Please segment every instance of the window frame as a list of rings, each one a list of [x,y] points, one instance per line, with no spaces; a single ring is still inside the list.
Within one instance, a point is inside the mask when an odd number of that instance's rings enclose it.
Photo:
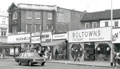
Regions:
[[[37,32],[36,26],[39,25],[40,26],[39,29],[40,30],[39,33],[41,30],[41,24],[34,24],[34,32]]]
[[[26,11],[26,18],[28,19],[32,19],[32,11]]]
[[[18,15],[17,11],[14,11],[12,15],[12,20],[14,20],[18,19]]]
[[[109,26],[109,22],[107,21],[105,21],[105,27],[107,27]],[[106,25],[107,22],[107,26]]]
[[[26,32],[29,32],[28,29],[28,25],[31,25],[30,29],[31,28],[30,32],[33,32],[32,31],[32,24],[28,24],[27,22],[26,27]]]
[[[119,26],[119,21],[114,21],[114,27],[120,27]],[[117,26],[116,25],[117,22]]]
[[[35,12],[35,19],[41,19],[41,12]],[[37,16],[39,13],[39,17]]]
[[[48,12],[47,15],[48,20],[52,20],[53,18],[53,13],[52,12]]]
[[[1,28],[1,36],[7,36],[7,28]]]
[[[2,18],[2,24],[6,24],[6,18]]]
[[[85,23],[85,29],[88,29],[90,28],[90,24],[89,23]],[[88,24],[88,28],[87,27]]]
[[[92,28],[97,28],[97,22],[92,22]]]
[[[49,31],[53,30],[53,24],[47,24],[47,31]],[[50,30],[48,26],[52,26],[52,28]]]

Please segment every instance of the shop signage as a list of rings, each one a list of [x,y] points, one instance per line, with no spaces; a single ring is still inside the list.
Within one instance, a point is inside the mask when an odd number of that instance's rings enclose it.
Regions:
[[[53,40],[58,39],[67,39],[68,37],[67,33],[63,33],[65,34],[54,34],[53,36]]]
[[[8,43],[29,43],[30,41],[30,34],[17,34],[13,35],[8,35]]]
[[[120,29],[113,29],[112,32],[113,33],[112,36],[112,42],[115,43],[120,43]]]
[[[40,35],[42,42],[50,42],[52,39],[52,33],[50,32],[42,32],[42,33],[41,37]]]
[[[69,42],[87,42],[100,41],[111,41],[111,27],[104,27],[106,28],[102,28],[90,29],[82,30],[70,31],[69,34]]]
[[[40,43],[40,36],[35,36],[37,37],[31,37],[31,43]]]
[[[42,32],[41,35],[42,33],[41,37],[40,34],[41,33],[32,33],[31,39],[31,43],[40,43],[41,41],[44,42],[50,42],[52,38],[52,33],[50,32]]]
[[[32,36],[40,36],[40,32],[35,32],[37,33],[32,33],[31,37]]]

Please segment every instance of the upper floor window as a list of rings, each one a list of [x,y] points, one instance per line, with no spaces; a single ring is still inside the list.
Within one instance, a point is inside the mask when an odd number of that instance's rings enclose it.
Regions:
[[[92,28],[97,28],[97,22],[93,22],[92,24]]]
[[[48,20],[52,20],[52,16],[53,16],[52,12],[48,12]]]
[[[41,30],[41,24],[36,24],[34,25],[35,31],[36,32],[40,32]]]
[[[41,15],[41,13],[39,12],[35,12],[35,19],[40,19]]]
[[[26,14],[26,18],[28,19],[32,19],[32,12],[31,11],[27,11]]]
[[[7,29],[1,29],[1,36],[6,36]]]
[[[53,31],[53,24],[48,24],[47,26],[47,30],[51,31],[52,29]]]
[[[2,24],[5,24],[6,20],[5,18],[2,18]]]
[[[105,27],[108,27],[108,22],[105,22]]]
[[[89,23],[85,23],[85,29],[88,29],[89,27]]]
[[[13,20],[17,19],[18,15],[16,10],[14,13],[13,11],[13,17],[12,15],[13,19],[12,17]]]
[[[116,28],[117,26],[118,28],[118,21],[116,21],[114,23]]]
[[[30,24],[26,24],[26,32],[32,32],[32,25]]]
[[[12,33],[16,33],[17,31],[17,30],[16,26],[12,26]]]

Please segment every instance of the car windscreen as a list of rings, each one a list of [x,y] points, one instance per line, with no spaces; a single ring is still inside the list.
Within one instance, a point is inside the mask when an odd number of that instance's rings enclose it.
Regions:
[[[27,53],[27,56],[30,57],[40,57],[39,54],[35,53]]]

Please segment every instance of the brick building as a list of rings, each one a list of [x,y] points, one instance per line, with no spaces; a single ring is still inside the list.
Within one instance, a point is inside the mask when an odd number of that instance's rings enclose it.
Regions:
[[[36,33],[36,32],[40,33],[41,31],[44,32],[51,32],[52,34],[56,34],[65,33],[69,31],[69,30],[73,30],[82,29],[82,26],[80,20],[83,15],[84,12],[82,12],[74,10],[63,8],[59,7],[55,5],[44,5],[30,4],[26,4],[22,3],[18,4],[12,3],[10,7],[8,8],[9,18],[9,33],[15,34],[15,33],[19,34],[17,33],[28,33],[27,39],[28,38],[30,37],[29,33]],[[12,42],[15,44],[21,44],[19,45],[26,47],[24,46],[28,46],[30,45],[30,41],[26,42],[19,43],[21,42],[14,43],[14,42],[18,41],[16,40]],[[65,41],[63,42],[66,42],[66,39],[61,39]],[[20,36],[15,36],[15,38],[19,37]],[[24,35],[21,35],[21,37],[24,37]],[[60,39],[61,40],[60,38],[58,41],[58,43]],[[36,43],[38,44],[41,42]],[[14,37],[13,35],[12,37]],[[57,43],[56,41],[55,43]],[[67,44],[66,45],[67,47]]]

